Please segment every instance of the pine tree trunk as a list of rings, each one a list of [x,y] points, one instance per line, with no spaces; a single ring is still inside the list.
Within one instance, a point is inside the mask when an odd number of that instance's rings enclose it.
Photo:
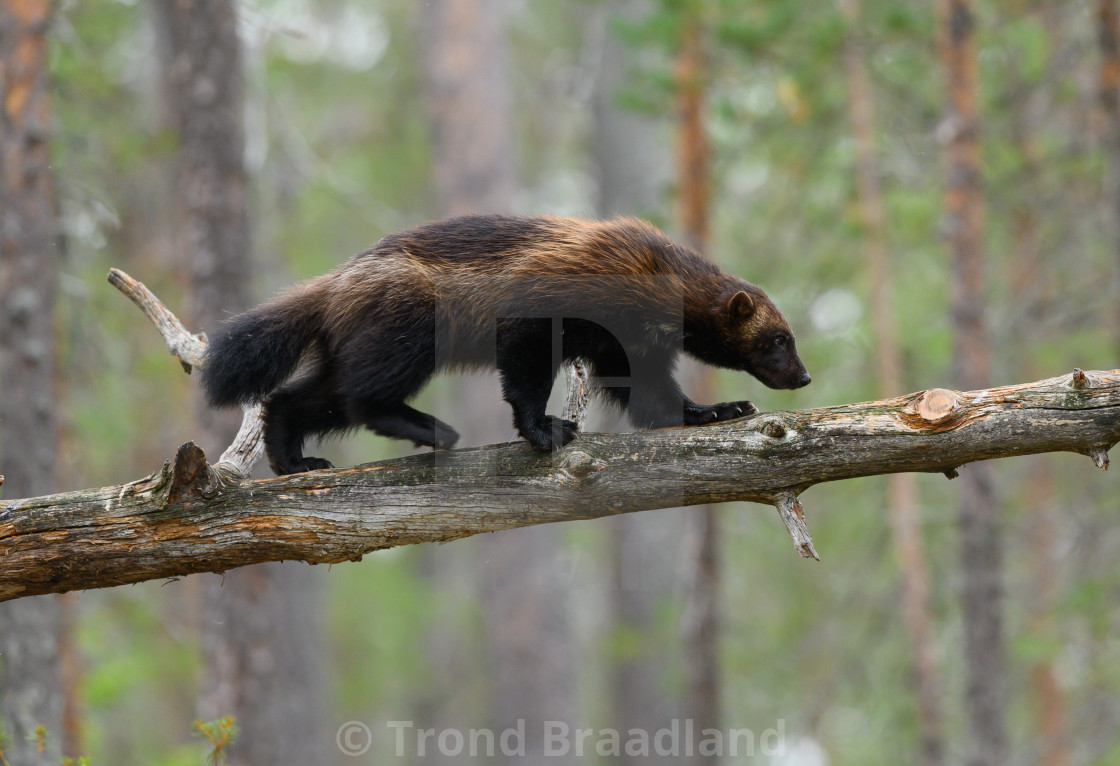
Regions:
[[[719,562],[718,555],[719,523],[716,506],[706,505],[687,517],[691,528],[688,535],[693,547],[685,556],[689,572],[686,595],[683,645],[686,682],[685,713],[697,730],[720,727],[719,628]],[[681,28],[675,67],[677,122],[676,152],[680,226],[684,243],[702,253],[707,250],[709,239],[709,149],[704,127],[705,69],[702,25],[698,19],[689,19]],[[692,386],[697,401],[711,401],[713,388],[710,371],[704,368]],[[692,764],[717,763],[719,758],[696,753],[687,759]]]
[[[169,117],[179,141],[175,195],[178,259],[191,269],[191,326],[212,329],[223,319],[249,306],[250,240],[248,183],[243,161],[243,73],[235,3],[231,0],[155,0],[154,9]],[[317,761],[321,755],[319,714],[322,708],[318,573],[300,564],[274,563],[235,571],[203,581],[201,641],[206,664],[199,704],[200,716],[210,719],[229,714],[237,718],[241,733],[230,750],[230,760],[250,766],[295,766]],[[240,418],[210,409],[199,399],[195,405],[198,440],[215,454],[231,442]]]
[[[1054,493],[1053,462],[1045,457],[1030,458],[1031,464],[1026,488],[1027,498],[1025,505],[1030,515],[1030,557],[1033,573],[1029,586],[1030,595],[1029,624],[1031,635],[1048,644],[1055,639],[1056,629],[1054,618],[1058,583],[1055,543],[1059,538],[1059,514]],[[1031,662],[1030,681],[1034,710],[1034,735],[1039,741],[1038,766],[1069,766],[1070,754],[1065,698],[1058,682],[1053,661],[1048,656]]]
[[[1106,219],[1114,251],[1117,290],[1120,290],[1120,12],[1117,8],[1116,0],[1098,0],[1096,18],[1101,61],[1098,83],[1098,96],[1105,120],[1103,135],[1104,148],[1107,156],[1106,183],[1108,201]],[[1114,292],[1114,303],[1118,312],[1114,320],[1114,340],[1116,351],[1120,355],[1120,300],[1116,300],[1118,294]]]
[[[57,436],[54,366],[55,341],[54,310],[57,287],[57,225],[48,147],[50,116],[47,94],[46,43],[51,4],[48,0],[0,1],[0,329],[0,474],[5,474],[4,495],[9,498],[54,492]],[[62,698],[58,672],[58,635],[61,621],[56,596],[43,596],[0,605],[0,721],[5,733],[4,755],[12,766],[37,764],[35,726],[44,726],[56,739],[48,741],[45,762],[59,761],[57,738],[62,722]]]
[[[860,0],[845,0],[840,4],[849,25],[849,36],[845,52],[845,66],[849,89],[849,108],[855,145],[857,186],[863,227],[867,264],[872,286],[872,315],[877,351],[877,375],[882,396],[892,396],[903,392],[901,352],[895,328],[892,295],[891,260],[887,248],[884,210],[877,157],[874,123],[874,103],[865,47],[860,33],[861,15]],[[940,699],[930,633],[928,572],[918,521],[916,482],[913,474],[894,474],[887,477],[887,502],[895,551],[903,580],[903,610],[910,646],[921,741],[919,762],[927,766],[938,766],[944,762],[944,747],[940,711]]]
[[[485,676],[490,691],[489,720],[477,722],[500,731],[525,719],[525,755],[506,758],[506,763],[542,763],[543,746],[540,737],[544,720],[574,721],[574,659],[568,608],[569,579],[563,577],[561,530],[539,527],[484,539],[472,547],[475,584],[484,618]],[[427,111],[433,151],[432,168],[438,212],[446,216],[479,213],[509,213],[516,188],[511,82],[502,5],[484,0],[432,0],[423,7],[423,46]],[[461,446],[513,439],[507,408],[500,400],[498,379],[492,374],[459,377],[453,382],[455,405],[451,422],[462,434]],[[463,588],[451,581],[463,568],[441,550],[429,553],[428,567],[440,587]],[[446,645],[448,640],[463,643],[455,635],[433,635],[428,640],[436,655],[453,668],[467,667]],[[445,718],[464,714],[441,705],[427,705]],[[453,679],[440,679],[441,691],[457,682]],[[547,763],[565,763],[565,758],[549,757]],[[462,728],[464,720],[450,722]]]
[[[941,48],[948,98],[945,118],[939,129],[945,143],[946,188],[946,228],[952,260],[953,282],[954,370],[957,384],[968,389],[990,386],[990,348],[985,317],[984,266],[982,248],[982,208],[976,54],[974,35],[975,18],[970,0],[943,0],[941,7]],[[1005,707],[1006,661],[1004,656],[1002,546],[992,467],[981,463],[961,472],[959,517],[961,541],[962,604],[965,635],[966,700],[966,763],[970,766],[999,766],[1006,761]]]
[[[621,515],[605,523],[609,526],[607,544],[611,573],[606,592],[603,646],[609,647],[605,661],[609,711],[606,724],[623,732],[635,729],[653,732],[680,716],[681,702],[669,682],[679,661],[678,654],[652,638],[660,632],[659,621],[664,619],[658,607],[679,600],[677,564],[682,559],[682,539],[690,524],[686,511],[676,509],[655,514]],[[622,0],[606,4],[588,24],[604,37],[592,54],[598,59],[593,104],[593,142],[599,199],[596,212],[602,219],[617,215],[647,215],[658,208],[662,192],[671,181],[671,166],[658,167],[656,159],[660,154],[656,123],[651,119],[617,106],[618,91],[625,86],[632,61],[631,49],[613,32],[613,17],[639,19],[651,10],[647,0]],[[635,764],[649,759],[622,754],[616,759],[620,765]]]
[[[1052,460],[1040,456],[1030,458],[1020,504],[1029,526],[1029,556],[1032,571],[1028,586],[1028,629],[1032,637],[1048,646],[1056,644],[1057,628],[1054,618],[1058,603],[1058,548],[1062,541],[1061,516],[1056,505]],[[1067,725],[1066,700],[1058,682],[1052,656],[1039,656],[1029,663],[1030,685],[1034,718],[1033,736],[1037,739],[1038,766],[1068,766],[1071,751]],[[1045,256],[1040,245],[1036,211],[1037,197],[1028,186],[1021,190],[1023,197],[1013,215],[1015,245],[1005,266],[1012,277],[1013,294],[1028,299],[1039,292],[1039,276],[1045,273]],[[1024,177],[1030,179],[1039,177],[1044,164],[1037,156],[1036,116],[1025,102],[1015,113],[1015,132],[1016,147],[1022,158]],[[1028,312],[1023,319],[1023,332],[1014,356],[1022,361],[1017,366],[1020,373],[1030,375],[1039,366],[1033,363],[1037,346],[1036,338],[1045,333],[1044,320],[1037,312]],[[1039,8],[1032,13],[1043,29],[1051,29],[1057,22],[1061,9],[1046,10]]]
[[[426,101],[431,137],[433,178],[438,209],[443,216],[509,212],[516,184],[513,152],[511,88],[501,5],[480,0],[434,0],[423,5],[422,51],[424,59]]]

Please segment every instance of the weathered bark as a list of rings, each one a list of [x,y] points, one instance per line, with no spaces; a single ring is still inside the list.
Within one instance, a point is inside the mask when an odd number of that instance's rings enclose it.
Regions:
[[[0,328],[0,455],[6,476],[5,496],[40,494],[54,490],[57,437],[54,365],[55,338],[54,323],[57,258],[57,228],[48,145],[50,118],[47,94],[46,47],[51,4],[46,0],[0,3]],[[43,725],[58,733],[62,718],[62,697],[58,674],[59,608],[54,596],[0,606],[0,722],[6,735],[5,754],[12,766],[36,764],[35,726]],[[44,760],[59,761],[58,741],[50,742]]]
[[[961,387],[987,386],[990,375],[990,349],[984,313],[984,264],[982,252],[982,221],[983,199],[981,187],[977,73],[972,0],[943,0],[941,6],[941,51],[948,95],[946,115],[939,130],[945,143],[946,185],[946,230],[952,256],[953,277],[954,378]],[[1003,628],[1002,544],[992,469],[981,465],[963,477],[959,513],[961,544],[961,587],[965,641],[967,733],[965,752],[968,766],[998,766],[1006,760],[1006,667]]]
[[[685,677],[685,714],[699,730],[720,727],[719,618],[719,565],[718,554],[719,522],[716,508],[708,504],[689,517],[685,536],[692,542],[686,560],[688,578],[683,626],[683,650]],[[698,18],[688,18],[682,26],[675,62],[675,79],[677,118],[676,150],[679,218],[683,242],[702,253],[707,250],[709,239],[709,148],[704,126],[705,76],[703,28]],[[699,401],[713,401],[710,369],[702,368],[691,386]],[[694,753],[687,760],[692,764],[718,763],[718,756]]]
[[[166,98],[166,110],[179,141],[176,185],[177,259],[189,266],[191,277],[191,323],[198,327],[208,327],[249,306],[250,240],[247,175],[243,163],[243,73],[234,0],[155,0],[154,7]],[[302,764],[315,760],[320,705],[319,650],[314,573],[298,567],[274,565],[240,571],[202,582],[201,637],[206,664],[199,707],[200,715],[208,719],[235,714],[242,732],[230,749],[231,758],[252,764]],[[205,406],[200,397],[196,399],[195,417],[200,443],[212,450],[229,443],[238,426],[236,418]]]
[[[892,269],[886,241],[884,209],[877,157],[874,122],[874,102],[865,46],[861,33],[861,0],[842,0],[841,7],[850,28],[844,58],[849,90],[849,108],[855,147],[856,177],[867,264],[872,286],[872,320],[876,341],[876,366],[881,395],[891,395],[903,390],[901,352],[892,304]],[[895,551],[903,581],[902,607],[910,646],[910,658],[915,687],[919,728],[921,734],[920,763],[930,766],[939,766],[944,760],[939,694],[931,638],[928,598],[928,574],[918,522],[916,484],[912,474],[893,474],[887,477],[886,499]]]
[[[523,442],[412,456],[358,467],[236,483],[221,483],[192,444],[181,449],[175,465],[128,484],[9,502],[0,516],[0,599],[115,585],[278,560],[330,563],[354,560],[371,551],[420,542],[450,540],[490,531],[665,507],[742,500],[769,504],[822,482],[904,471],[947,472],[972,461],[1064,450],[1090,455],[1099,466],[1107,465],[1107,450],[1120,440],[1120,370],[1062,376],[1032,383],[963,393],[937,389],[887,400],[809,410],[772,412],[724,424],[613,435],[585,434],[558,454],[539,453]]]

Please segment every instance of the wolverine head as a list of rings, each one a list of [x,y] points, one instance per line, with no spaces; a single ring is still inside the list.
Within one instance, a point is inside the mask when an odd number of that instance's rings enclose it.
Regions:
[[[726,366],[747,371],[771,389],[797,389],[810,384],[811,378],[797,353],[793,334],[786,320],[766,295],[753,285],[746,289],[737,290],[723,299],[720,310],[724,341],[733,355],[735,362]]]

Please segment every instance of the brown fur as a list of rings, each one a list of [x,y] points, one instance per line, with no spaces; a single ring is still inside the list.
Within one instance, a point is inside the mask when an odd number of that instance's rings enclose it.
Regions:
[[[271,448],[287,453],[272,462],[280,470],[297,470],[302,434],[359,424],[425,443],[434,443],[386,425],[388,414],[455,433],[450,427],[402,405],[433,371],[447,367],[498,366],[519,430],[537,446],[557,447],[571,436],[547,437],[543,429],[554,421],[543,414],[543,401],[555,373],[556,355],[586,357],[608,378],[638,376],[627,390],[607,385],[604,391],[643,426],[700,418],[688,407],[704,409],[682,397],[669,375],[680,349],[708,363],[750,372],[772,387],[796,387],[808,381],[785,320],[760,287],[724,273],[691,250],[674,243],[649,224],[628,217],[596,222],[562,217],[475,216],[438,222],[387,237],[330,273],[296,287],[259,308],[235,318],[212,351],[203,381],[214,404],[228,404],[269,394],[291,370],[298,356],[313,348],[319,373],[297,390],[291,384],[269,401],[288,401],[284,416],[298,433],[281,448],[276,438]],[[331,415],[323,429],[301,417],[318,396]],[[237,355],[253,358],[259,369],[237,362]],[[281,360],[268,367],[263,359],[271,354]],[[649,385],[644,397],[634,398],[641,385]]]

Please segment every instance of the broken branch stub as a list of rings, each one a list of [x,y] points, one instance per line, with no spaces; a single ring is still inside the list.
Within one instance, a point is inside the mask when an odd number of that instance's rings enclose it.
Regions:
[[[816,551],[810,534],[805,523],[802,505],[796,495],[790,493],[778,495],[774,500],[774,504],[784,525],[785,525],[797,551],[804,558],[812,558],[820,562],[820,558]]]
[[[583,360],[577,359],[566,365],[567,389],[563,418],[577,423],[577,430],[583,432],[591,393],[588,372]]]
[[[176,356],[187,373],[204,365],[208,341],[204,333],[196,335],[189,332],[180,321],[145,285],[119,269],[111,268],[108,275],[108,281],[133,301],[156,326],[171,353]],[[236,481],[248,478],[253,468],[263,455],[263,409],[259,402],[243,407],[243,420],[238,433],[213,468],[222,480]]]

